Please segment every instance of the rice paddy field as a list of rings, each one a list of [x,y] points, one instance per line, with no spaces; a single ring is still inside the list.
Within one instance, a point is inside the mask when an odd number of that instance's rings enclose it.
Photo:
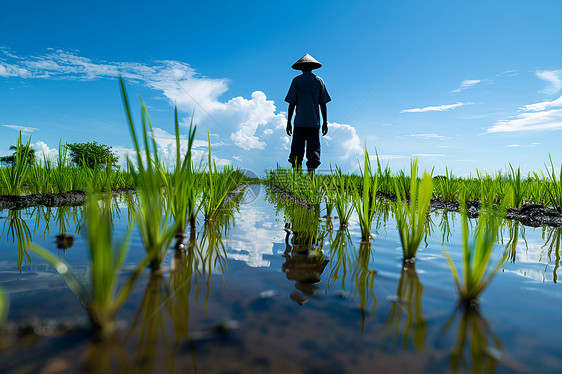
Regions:
[[[142,105],[142,132],[135,129],[123,83],[122,94],[136,154],[124,172],[75,170],[57,174],[57,165],[63,170],[65,160],[33,167],[22,163],[2,169],[3,199],[79,189],[87,195],[85,202],[71,206],[33,206],[1,210],[0,263],[0,373],[122,372],[269,373],[443,372],[556,373],[562,365],[562,346],[558,339],[562,330],[560,275],[562,185],[557,163],[550,159],[545,170],[524,177],[515,166],[506,174],[455,177],[449,170],[441,177],[419,169],[414,159],[409,170],[391,172],[365,151],[361,175],[344,174],[337,168],[313,176],[280,168],[268,170],[262,180],[251,178],[241,169],[215,167],[209,144],[207,164],[196,164],[190,155],[196,127],[189,128],[187,153],[180,154],[179,124],[176,117],[177,163],[171,170],[159,162],[148,113]],[[71,189],[56,187],[54,180],[78,174]],[[31,174],[46,175],[40,182],[26,182]]]

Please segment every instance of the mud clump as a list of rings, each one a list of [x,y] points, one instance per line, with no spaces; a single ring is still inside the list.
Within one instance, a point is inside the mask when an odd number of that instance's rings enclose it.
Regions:
[[[86,202],[87,194],[83,191],[71,191],[67,192],[54,194],[35,194],[20,196],[12,196],[6,195],[0,196],[0,209],[23,209],[40,205],[43,205],[48,207],[71,206],[77,206],[82,205]]]
[[[545,226],[562,227],[562,214],[555,210],[550,209],[538,204],[529,204],[523,206],[519,209],[513,208],[508,209],[506,213],[506,218],[520,221],[523,225],[535,227]]]

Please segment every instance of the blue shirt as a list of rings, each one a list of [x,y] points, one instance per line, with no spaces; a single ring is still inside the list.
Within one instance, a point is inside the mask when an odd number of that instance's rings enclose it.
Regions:
[[[320,120],[319,105],[328,103],[331,99],[321,78],[315,75],[311,72],[303,72],[302,74],[294,78],[292,82],[289,90],[285,99],[287,103],[296,105],[296,113],[294,121],[294,126],[299,127],[311,127],[320,128]]]

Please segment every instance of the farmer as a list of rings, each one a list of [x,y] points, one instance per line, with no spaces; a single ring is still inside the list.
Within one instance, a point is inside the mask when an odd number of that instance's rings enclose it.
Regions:
[[[288,136],[292,136],[291,151],[289,157],[289,161],[296,170],[301,170],[306,145],[306,152],[308,172],[313,175],[315,169],[320,165],[320,140],[319,136],[320,124],[320,110],[322,114],[322,136],[328,134],[327,110],[326,105],[331,99],[321,78],[313,74],[312,70],[323,66],[318,61],[308,54],[307,54],[291,66],[294,70],[302,70],[302,74],[294,78],[285,100],[289,105],[286,131]],[[296,107],[296,113],[293,129],[291,121]]]

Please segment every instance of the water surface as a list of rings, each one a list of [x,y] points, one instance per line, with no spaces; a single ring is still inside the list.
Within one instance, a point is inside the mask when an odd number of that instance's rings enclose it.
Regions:
[[[455,213],[433,212],[431,233],[421,245],[415,264],[404,264],[395,221],[388,209],[382,209],[373,227],[378,235],[370,244],[362,242],[359,226],[353,217],[348,229],[339,229],[339,223],[283,202],[274,193],[262,191],[253,202],[236,204],[224,220],[207,226],[202,221],[184,256],[176,259],[171,249],[166,258],[164,276],[153,277],[146,271],[120,314],[121,327],[113,340],[101,342],[94,339],[84,320],[85,312],[59,276],[37,256],[27,255],[17,239],[28,238],[60,255],[78,273],[87,274],[88,254],[82,231],[82,208],[41,208],[1,213],[4,231],[0,239],[0,284],[10,298],[9,325],[36,318],[49,327],[70,321],[75,324],[64,334],[25,334],[5,340],[0,355],[0,372],[71,372],[80,371],[237,373],[266,372],[324,373],[387,372],[557,372],[562,364],[562,345],[557,341],[562,327],[560,312],[562,293],[558,284],[561,229],[525,227],[513,222],[504,222],[501,241],[496,246],[493,261],[498,261],[506,249],[510,259],[481,297],[479,314],[457,308],[457,293],[442,247],[446,247],[458,265],[461,260],[461,218]],[[123,276],[127,275],[144,256],[142,242],[135,228]],[[129,220],[127,204],[121,202],[114,215],[115,236],[124,237]],[[74,242],[68,249],[57,249],[56,235],[63,232],[74,233]]]

